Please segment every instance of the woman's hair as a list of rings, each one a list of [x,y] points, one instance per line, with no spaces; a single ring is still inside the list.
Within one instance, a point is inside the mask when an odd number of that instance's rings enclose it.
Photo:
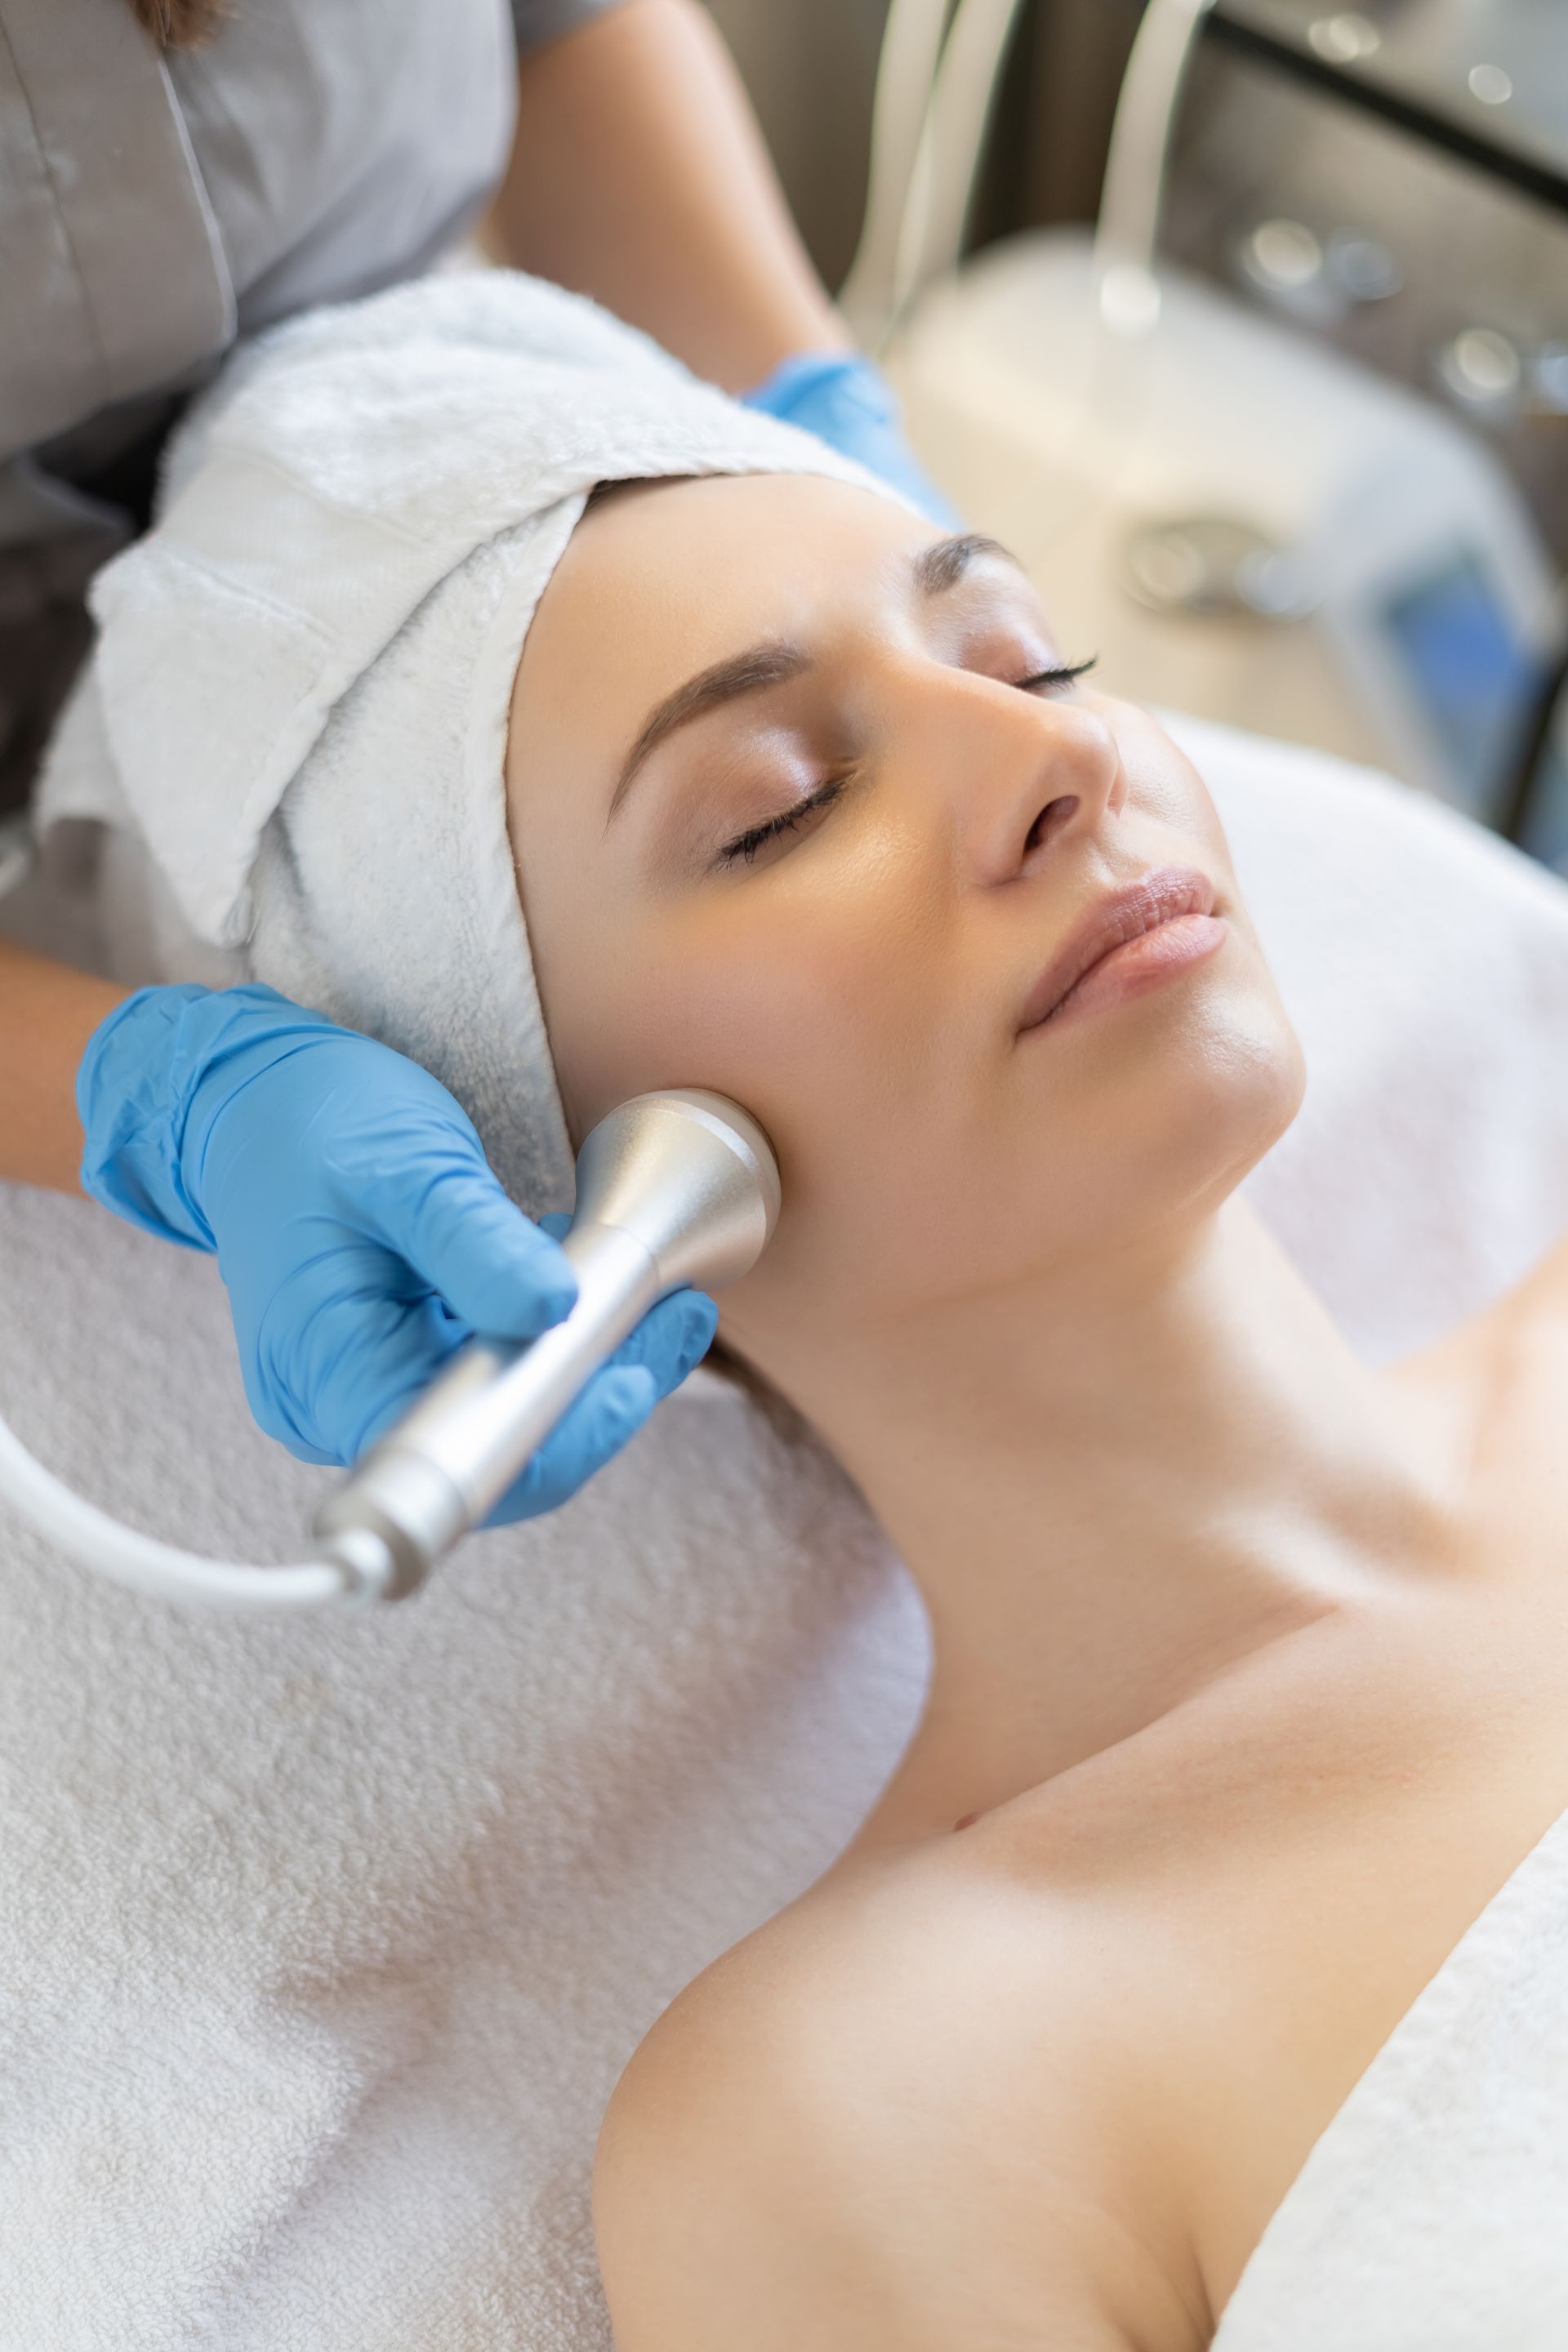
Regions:
[[[226,0],[129,0],[134,16],[161,47],[188,47],[199,45],[213,36],[227,10]]]

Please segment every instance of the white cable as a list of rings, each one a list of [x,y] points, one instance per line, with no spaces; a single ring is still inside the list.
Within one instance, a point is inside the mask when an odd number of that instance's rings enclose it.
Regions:
[[[942,53],[911,185],[894,295],[894,317],[901,314],[930,283],[955,269],[962,257],[969,211],[1011,37],[1019,15],[1021,0],[961,0]]]
[[[879,60],[874,104],[868,197],[861,237],[838,303],[858,341],[874,354],[883,349],[903,311],[927,285],[957,266],[989,122],[1020,0],[961,0],[948,29],[949,0],[891,0]],[[1094,250],[1106,323],[1123,335],[1148,331],[1159,316],[1159,295],[1154,267],[1170,142],[1187,69],[1211,0],[1148,0],[1119,96]]]
[[[882,348],[896,315],[900,256],[927,121],[928,107],[942,51],[951,0],[891,0],[879,55],[874,99],[866,208],[857,252],[838,297],[838,306],[861,346],[873,354]]]
[[[350,1562],[325,1559],[275,1568],[216,1562],[184,1551],[121,1524],[78,1496],[39,1464],[0,1418],[0,1495],[37,1529],[68,1553],[123,1586],[175,1601],[200,1601],[204,1605],[287,1612],[338,1605],[356,1606],[377,1597],[374,1575],[356,1573]],[[31,868],[33,848],[24,824],[0,826],[0,898],[16,887]]]
[[[220,1562],[192,1554],[125,1527],[79,1496],[38,1464],[0,1419],[0,1495],[47,1538],[89,1567],[132,1589],[175,1601],[198,1601],[207,1606],[261,1609],[278,1613],[334,1605],[361,1606],[378,1598],[374,1578],[356,1575],[348,1563],[327,1559],[270,1568]]]
[[[1158,320],[1160,299],[1155,268],[1170,143],[1187,70],[1204,22],[1215,0],[1148,0],[1125,73],[1115,112],[1093,254],[1104,323],[1115,332],[1135,336],[1148,331]]]

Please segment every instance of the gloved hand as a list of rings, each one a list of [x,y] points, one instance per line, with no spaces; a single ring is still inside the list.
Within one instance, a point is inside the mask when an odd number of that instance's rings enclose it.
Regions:
[[[897,400],[878,369],[866,355],[853,351],[811,351],[789,357],[762,383],[741,396],[744,404],[810,431],[910,498],[936,521],[954,530],[962,527],[960,519],[928,478],[903,438]]]
[[[435,1077],[390,1048],[300,1007],[264,985],[214,992],[190,985],[143,989],[119,1006],[88,1043],[76,1091],[86,1138],[81,1181],[98,1202],[161,1237],[216,1253],[232,1307],[247,1398],[259,1425],[302,1460],[349,1465],[398,1416],[473,1331],[524,1342],[564,1317],[575,1297],[575,1277],[557,1241],[529,1221],[500,1190],[468,1116]],[[563,1502],[612,1457],[707,1350],[717,1317],[710,1298],[688,1289],[657,1307],[592,1381],[486,1524],[534,1516]]]

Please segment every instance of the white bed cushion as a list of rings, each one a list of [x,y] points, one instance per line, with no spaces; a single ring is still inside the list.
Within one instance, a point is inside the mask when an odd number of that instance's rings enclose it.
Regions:
[[[875,1797],[915,1719],[926,1663],[923,1624],[908,1583],[830,1466],[785,1449],[735,1394],[700,1374],[612,1471],[551,1522],[473,1540],[417,1599],[370,1620],[268,1623],[178,1615],[97,1583],[5,1522],[0,1551],[0,2342],[61,2352],[609,2352],[586,2203],[595,2124],[620,2066],[664,2002],[704,1964],[825,1867]],[[1307,1110],[1252,1189],[1362,1349],[1382,1358],[1425,1339],[1506,1286],[1568,1224],[1568,891],[1457,820],[1319,756],[1180,721],[1230,824],[1238,866],[1312,1066]],[[37,1450],[94,1497],[189,1545],[236,1557],[286,1558],[324,1481],[272,1449],[249,1424],[214,1267],[116,1225],[90,1205],[0,1191],[0,1407]]]

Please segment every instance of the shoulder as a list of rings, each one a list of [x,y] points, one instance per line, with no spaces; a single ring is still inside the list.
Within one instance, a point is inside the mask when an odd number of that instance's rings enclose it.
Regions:
[[[1548,1506],[1552,1516],[1540,1531],[1549,1536],[1553,1565],[1560,1554],[1562,1430],[1568,1402],[1568,1244],[1567,1239],[1547,1253],[1515,1286],[1486,1307],[1394,1368],[1393,1380],[1409,1395],[1421,1398],[1447,1439],[1447,1458],[1468,1465],[1472,1482],[1488,1501],[1506,1553],[1532,1559],[1539,1547],[1530,1539],[1529,1521],[1538,1506]]]
[[[844,2343],[876,2352],[895,2339],[877,2333],[870,2311],[877,2256],[862,2191],[842,2179],[842,2162],[853,2140],[855,2096],[844,2074],[843,2019],[829,1996],[808,2016],[787,1969],[780,1969],[764,1930],[698,1979],[661,2016],[620,2078],[601,2127],[594,2168],[594,2228],[618,2352],[795,2352],[802,2345],[837,2346],[832,2326],[842,2317]]]
[[[886,1899],[800,1904],[710,1968],[663,2014],[624,2073],[604,2121],[595,2168],[593,2217],[618,2352],[949,2352],[954,2342],[1050,2341],[1080,2352],[1126,2352],[1130,2343],[1188,2344],[1153,2267],[1092,2179],[1095,2134],[1067,1978],[1052,2011],[1019,2008],[1007,1964],[981,1980],[975,1954],[989,1939],[952,1904]],[[1099,2028],[1082,2044],[1106,2048]]]

